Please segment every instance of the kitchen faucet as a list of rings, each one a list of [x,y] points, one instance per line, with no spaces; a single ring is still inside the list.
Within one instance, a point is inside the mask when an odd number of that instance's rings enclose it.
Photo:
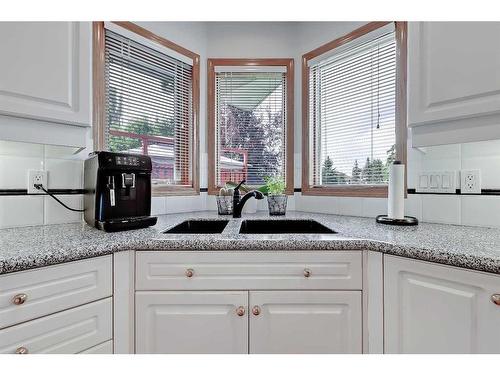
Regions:
[[[233,218],[240,218],[243,207],[248,199],[252,197],[258,200],[264,199],[264,195],[260,191],[254,190],[247,193],[241,198],[239,187],[247,181],[243,180],[234,188],[233,199]]]

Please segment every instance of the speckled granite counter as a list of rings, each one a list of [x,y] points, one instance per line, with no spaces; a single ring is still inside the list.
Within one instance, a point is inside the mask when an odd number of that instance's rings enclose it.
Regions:
[[[231,219],[222,234],[210,235],[184,235],[162,234],[163,231],[189,218],[223,218],[212,212],[192,212],[188,213],[159,216],[157,226],[145,229],[114,233],[105,233],[83,224],[65,224],[0,230],[0,274],[29,269],[128,250],[191,250],[195,251],[252,250],[343,250],[366,249],[477,270],[500,274],[500,229],[493,229],[421,223],[418,227],[394,227],[376,224],[374,219],[366,218],[295,212],[288,213],[286,218],[312,218],[338,232],[334,235],[247,235],[238,234],[241,220],[260,218],[269,218],[266,212],[250,215],[246,214],[242,219]]]

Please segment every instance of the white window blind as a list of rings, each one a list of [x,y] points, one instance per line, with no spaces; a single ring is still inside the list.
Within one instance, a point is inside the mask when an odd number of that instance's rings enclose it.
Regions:
[[[107,149],[120,152],[146,154],[151,157],[153,166],[152,179],[154,185],[173,185],[192,186],[191,156],[192,152],[192,66],[186,63],[106,29],[105,36],[105,84],[106,106],[105,137]]]
[[[348,48],[343,48],[341,52],[319,60],[310,66],[309,86],[309,126],[312,174],[310,183],[315,186],[334,185],[385,185],[388,180],[388,164],[395,160],[395,147],[396,41],[394,31]]]
[[[215,101],[216,131],[216,180],[218,186],[223,186],[226,182],[246,180],[248,185],[254,186],[264,184],[264,178],[268,176],[281,176],[285,181],[286,159],[286,85],[286,73],[278,70],[270,71],[237,71],[237,69],[227,69],[231,71],[216,70],[216,97]]]

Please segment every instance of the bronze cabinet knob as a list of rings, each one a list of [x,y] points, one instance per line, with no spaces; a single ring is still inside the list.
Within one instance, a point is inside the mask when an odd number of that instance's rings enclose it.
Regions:
[[[186,277],[190,278],[193,277],[194,273],[194,270],[190,268],[186,270],[185,273]]]
[[[236,310],[236,314],[241,317],[245,315],[245,308],[243,306],[239,306]]]
[[[500,294],[493,294],[491,297],[491,301],[498,306],[500,306]]]
[[[28,349],[24,347],[20,347],[16,349],[15,353],[18,354],[28,354]]]
[[[310,277],[312,273],[310,269],[306,268],[305,268],[303,272],[304,277],[308,278]]]
[[[259,306],[255,306],[252,308],[252,312],[254,316],[256,316],[260,315],[261,311],[261,308]]]
[[[27,299],[28,298],[26,294],[22,293],[15,295],[12,300],[13,304],[17,305],[21,305],[24,304]]]

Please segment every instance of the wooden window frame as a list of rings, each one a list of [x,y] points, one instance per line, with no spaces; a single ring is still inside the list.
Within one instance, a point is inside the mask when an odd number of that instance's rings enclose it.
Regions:
[[[215,67],[220,66],[281,66],[286,67],[286,101],[287,105],[286,114],[287,119],[286,130],[286,167],[285,171],[286,179],[286,185],[285,194],[292,195],[294,191],[294,84],[294,58],[260,58],[254,59],[232,58],[211,58],[207,60],[207,86],[208,96],[207,101],[208,127],[207,131],[208,137],[208,194],[214,195],[218,194],[220,187],[217,186],[216,177],[216,157],[215,153],[216,125],[215,103],[216,99],[215,86]]]
[[[191,141],[192,149],[191,161],[192,179],[192,186],[168,185],[152,186],[152,196],[189,195],[199,195],[199,123],[200,101],[200,56],[193,52],[175,43],[157,35],[131,22],[121,21],[112,23],[136,34],[183,55],[193,60],[192,79],[192,137]],[[105,32],[104,22],[93,22],[93,111],[92,115],[93,121],[93,128],[94,150],[103,150],[105,146]]]
[[[390,23],[391,21],[385,22],[371,22],[339,38],[325,44],[307,53],[302,56],[302,190],[302,195],[358,197],[375,197],[386,198],[388,193],[388,187],[377,185],[313,186],[309,184],[310,175],[309,122],[309,80],[310,70],[307,64],[310,60]],[[402,161],[405,165],[405,177],[407,166],[407,41],[407,22],[396,21],[395,26],[396,48],[396,92],[395,104],[396,160]],[[405,179],[405,197],[407,184]]]

